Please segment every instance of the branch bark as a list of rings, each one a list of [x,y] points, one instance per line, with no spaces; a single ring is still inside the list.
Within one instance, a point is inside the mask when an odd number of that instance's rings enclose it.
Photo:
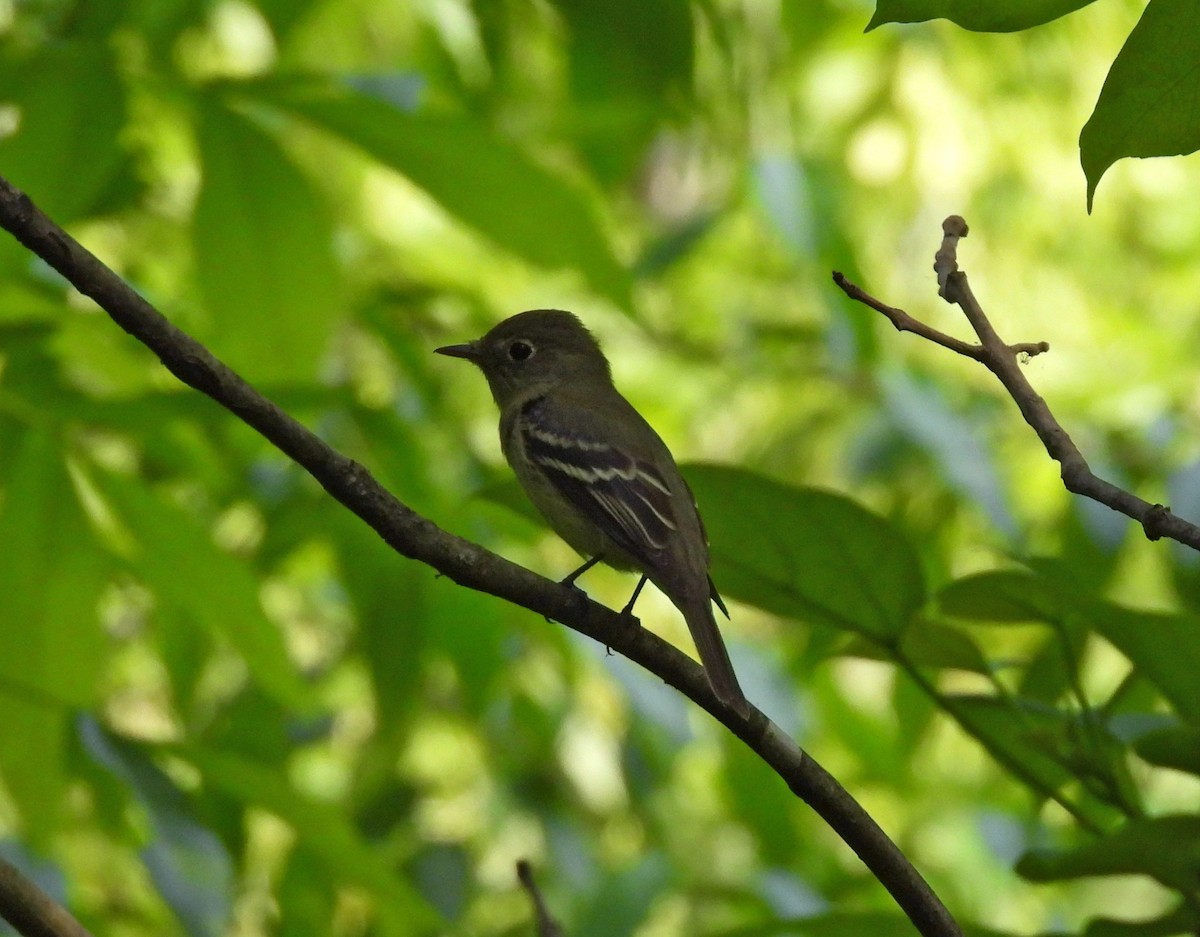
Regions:
[[[92,937],[89,931],[65,909],[10,863],[0,857],[0,916],[24,937]]]
[[[1027,423],[1034,430],[1051,458],[1059,462],[1064,486],[1071,492],[1088,497],[1140,523],[1148,540],[1168,538],[1200,551],[1200,527],[1172,514],[1169,507],[1151,503],[1095,475],[1083,455],[1021,370],[1021,359],[1050,350],[1047,342],[1008,344],[1001,339],[969,285],[966,273],[958,269],[957,249],[960,239],[967,236],[968,226],[960,216],[951,215],[943,223],[943,240],[934,262],[941,298],[960,307],[979,339],[979,344],[970,344],[945,335],[897,308],[888,306],[834,270],[833,281],[847,296],[885,315],[901,331],[910,331],[984,365],[993,373],[1013,399]]]
[[[177,328],[126,283],[40,211],[25,194],[0,177],[0,224],[83,294],[93,299],[119,326],[154,352],[172,374],[237,416],[310,473],[328,493],[363,520],[397,553],[428,565],[461,585],[507,600],[559,622],[626,656],[674,687],[712,715],[772,767],[794,793],[812,807],[860,857],[924,937],[961,937],[961,930],[929,886],[895,844],[842,786],[757,708],[746,718],[720,703],[712,693],[702,669],[685,654],[643,628],[631,628],[623,616],[592,601],[577,590],[560,585],[447,532],[406,506],[377,482],[366,468],[336,451],[262,395],[188,334]]]

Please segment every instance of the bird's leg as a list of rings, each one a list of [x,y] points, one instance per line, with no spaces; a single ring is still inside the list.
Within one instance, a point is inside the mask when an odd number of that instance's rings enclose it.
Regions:
[[[620,613],[620,617],[626,620],[628,624],[633,624],[637,621],[633,614],[633,609],[640,594],[648,579],[647,575],[642,575],[633,592],[631,597]]]
[[[598,554],[589,559],[578,568],[560,581],[560,584],[578,589],[579,587],[575,585],[577,579],[584,573],[603,560],[603,554]]]

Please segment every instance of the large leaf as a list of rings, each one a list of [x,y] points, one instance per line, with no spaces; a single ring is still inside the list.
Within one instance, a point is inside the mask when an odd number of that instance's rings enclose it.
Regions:
[[[1000,2],[993,0],[878,0],[875,12],[868,25],[868,30],[889,22],[908,23],[944,18],[970,30],[992,32],[1007,32],[1027,29],[1050,21],[1089,4],[1093,0],[1007,0]]]
[[[596,291],[626,307],[629,302],[629,277],[618,262],[600,226],[594,202],[557,175],[538,165],[521,149],[469,118],[408,113],[380,99],[356,92],[348,86],[319,81],[248,83],[243,92],[285,109],[358,146],[384,164],[400,172],[436,199],[446,210],[504,248],[536,264],[553,268],[568,267],[578,269]]]
[[[1089,212],[1097,184],[1109,166],[1123,157],[1148,157],[1186,154],[1200,148],[1200,5],[1192,0],[1150,0],[1141,18],[1111,66],[1095,108],[1080,136],[1081,161],[1087,181],[1087,196]]]
[[[908,541],[890,524],[848,499],[831,493],[794,487],[740,469],[710,465],[689,465],[685,470],[708,528],[713,560],[713,577],[724,594],[774,613],[827,624],[889,643],[899,636],[926,599],[920,562]]]
[[[213,322],[212,347],[222,358],[255,382],[312,377],[335,323],[342,313],[339,271],[332,254],[332,222],[304,177],[272,139],[245,117],[225,107],[218,99],[202,99],[198,134],[203,180],[194,215],[197,279]]]
[[[1032,881],[1043,882],[1098,876],[1141,874],[1149,876],[1172,888],[1189,892],[1200,877],[1200,817],[1192,815],[1173,815],[1132,821],[1107,836],[1090,841],[1074,849],[1062,851],[1034,850],[1023,856],[1016,866],[1017,872]]]

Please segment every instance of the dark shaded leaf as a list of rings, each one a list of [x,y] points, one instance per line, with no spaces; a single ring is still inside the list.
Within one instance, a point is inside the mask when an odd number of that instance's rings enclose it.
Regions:
[[[1147,761],[1157,765],[1200,775],[1200,728],[1195,727],[1175,726],[1152,730],[1135,741],[1134,748],[1138,755]]]
[[[711,544],[714,579],[724,594],[780,615],[820,622],[888,642],[899,636],[926,599],[920,564],[910,544],[887,522],[844,497],[826,492],[793,487],[738,468],[693,464],[684,469],[705,520]]]
[[[1026,29],[1046,23],[1089,4],[1093,0],[1010,0],[1000,3],[989,0],[877,0],[876,11],[867,27],[868,31],[889,22],[902,23],[921,22],[938,18],[945,18],[968,30],[990,32],[1010,32]]]
[[[1200,31],[1200,6],[1192,0],[1150,0],[1137,24],[1111,66],[1095,108],[1080,134],[1081,163],[1087,180],[1087,204],[1090,212],[1098,181],[1112,164],[1123,157],[1149,157],[1188,154],[1200,148]]]
[[[1191,890],[1200,876],[1200,817],[1192,815],[1174,815],[1130,821],[1112,833],[1070,850],[1034,850],[1027,853],[1017,862],[1016,871],[1027,879],[1037,882],[1058,881],[1097,876],[1140,874],[1150,876],[1168,887],[1186,891]]]

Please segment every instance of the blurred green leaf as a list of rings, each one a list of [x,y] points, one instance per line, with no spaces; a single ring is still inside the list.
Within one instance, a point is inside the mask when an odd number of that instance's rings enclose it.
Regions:
[[[952,582],[939,592],[936,599],[939,608],[947,615],[978,622],[1021,623],[1058,621],[1063,615],[1063,598],[1048,581],[1024,571],[1012,570],[1002,570],[973,574]]]
[[[56,438],[47,432],[26,434],[9,477],[9,495],[0,508],[0,544],[4,545],[4,560],[0,564],[0,623],[0,677],[11,692],[28,692],[34,698],[81,706],[89,705],[96,697],[96,679],[104,662],[108,643],[98,619],[98,599],[105,580],[105,564],[80,503]]]
[[[423,188],[449,212],[487,237],[494,243],[540,266],[578,268],[596,291],[626,309],[630,305],[629,276],[617,260],[601,227],[594,203],[571,184],[538,165],[519,148],[468,118],[406,113],[385,102],[353,91],[349,86],[310,80],[248,84],[240,89],[243,94],[284,109],[356,145]]]
[[[71,708],[91,705],[96,698],[98,678],[107,658],[108,642],[98,619],[98,601],[104,581],[104,565],[70,477],[57,438],[47,432],[24,433],[8,478],[8,495],[0,505],[0,663],[0,773],[30,832],[52,829],[63,805],[64,758]]]
[[[1071,726],[1063,715],[1047,707],[1028,704],[1018,700],[1008,701],[988,696],[961,694],[948,694],[941,697],[942,705],[1006,770],[1040,796],[1049,797],[1076,778],[1063,757],[1070,751]],[[1081,817],[1097,825],[1104,823],[1107,814],[1097,801],[1084,792],[1073,799]]]
[[[1200,925],[1200,912],[1182,904],[1173,910],[1159,917],[1145,920],[1130,921],[1096,918],[1090,922],[1083,932],[1084,937],[1174,937],[1178,935],[1194,933]]]
[[[1058,851],[1036,850],[1027,853],[1017,862],[1016,871],[1031,881],[1046,882],[1109,875],[1147,875],[1169,887],[1185,891],[1192,888],[1200,875],[1200,817],[1192,815],[1174,815],[1147,819],[1131,820],[1113,832],[1072,849]]]
[[[113,474],[96,474],[95,481],[133,537],[127,558],[136,574],[154,591],[169,626],[199,626],[224,639],[241,655],[255,682],[285,705],[305,711],[313,706],[313,695],[290,661],[280,630],[265,616],[259,599],[258,582],[247,565],[218,548],[207,533],[182,510],[153,495],[139,485]]]
[[[1200,15],[1200,6],[1192,0],[1150,0],[1137,24],[1111,66],[1095,108],[1080,134],[1081,161],[1087,181],[1087,204],[1090,212],[1097,185],[1106,170],[1120,158],[1166,156],[1188,154],[1200,148]]]
[[[690,98],[694,53],[692,6],[687,0],[557,0],[554,4],[569,32],[570,91],[575,106],[571,128],[595,175],[606,185],[623,182],[644,163],[663,106],[682,111]]]
[[[371,848],[358,836],[341,811],[333,804],[321,802],[297,792],[278,771],[225,752],[195,747],[177,752],[196,766],[207,785],[212,785],[247,806],[256,806],[277,816],[297,832],[300,847],[320,861],[327,876],[336,881],[357,884],[369,890],[377,899],[376,912],[395,932],[410,934],[432,933],[439,925],[439,917],[412,888],[390,866],[383,853]]]
[[[197,820],[183,796],[172,780],[150,760],[146,751],[106,731],[91,718],[82,720],[80,731],[82,742],[91,757],[121,780],[146,812],[152,832],[142,851],[142,858],[156,887],[193,937],[215,937],[225,932],[233,907],[234,875],[231,858],[218,838]]]
[[[890,524],[846,498],[826,492],[789,486],[739,468],[692,464],[683,469],[703,514],[711,543],[714,581],[724,594],[776,614],[828,624],[886,642],[897,639],[926,600],[921,566],[910,544]]]
[[[215,353],[254,383],[313,377],[336,323],[343,315],[340,272],[332,254],[333,231],[330,217],[309,184],[272,137],[214,97],[201,98],[198,138],[204,178],[193,215],[197,279],[212,321],[211,346]]]
[[[1200,622],[1187,616],[1135,611],[1108,603],[1098,606],[1093,626],[1132,662],[1142,675],[1154,683],[1182,718],[1200,726],[1200,647]]]
[[[1011,32],[1026,29],[1046,23],[1089,4],[1094,0],[1008,0],[998,3],[993,0],[877,0],[876,10],[867,27],[868,31],[886,23],[909,23],[945,18],[966,29],[989,32]]]
[[[671,868],[662,855],[652,854],[645,856],[616,874],[606,877],[597,890],[589,896],[569,928],[571,937],[627,937],[634,934],[644,922],[652,907],[668,886],[671,878]]]
[[[1133,745],[1138,755],[1152,764],[1200,775],[1200,728],[1189,726],[1174,726],[1153,730],[1138,738]]]
[[[0,60],[0,82],[4,89],[4,100],[14,103],[20,112],[18,133],[0,137],[0,162],[5,175],[62,225],[95,211],[120,173],[127,159],[120,141],[126,118],[126,93],[109,43],[89,38],[42,45],[30,59]]]

